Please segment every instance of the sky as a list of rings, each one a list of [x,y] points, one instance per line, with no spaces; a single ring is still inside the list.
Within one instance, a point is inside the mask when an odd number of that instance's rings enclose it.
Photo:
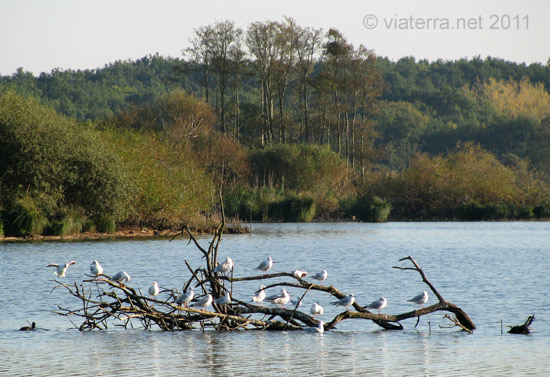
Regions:
[[[403,57],[413,56],[417,59],[446,60],[489,56],[526,64],[536,63],[547,64],[550,57],[550,3],[546,0],[362,0],[318,1],[282,0],[260,1],[234,0],[0,0],[0,75],[12,75],[20,67],[36,76],[54,69],[71,70],[100,68],[118,60],[136,60],[148,55],[157,53],[164,57],[182,58],[182,51],[190,45],[189,40],[196,28],[229,19],[245,30],[251,22],[271,20],[280,22],[284,16],[293,17],[300,26],[322,28],[325,32],[335,27],[355,46],[363,45],[377,54],[395,61]]]

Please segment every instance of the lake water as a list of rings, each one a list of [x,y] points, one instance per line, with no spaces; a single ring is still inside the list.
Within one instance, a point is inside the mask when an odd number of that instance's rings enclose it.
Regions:
[[[251,235],[225,235],[219,251],[219,260],[231,255],[235,262],[235,276],[255,275],[254,268],[270,254],[276,262],[271,272],[288,271],[294,267],[314,273],[327,268],[329,275],[325,282],[346,293],[354,293],[359,303],[365,305],[385,295],[389,303],[382,313],[397,314],[416,308],[406,300],[427,289],[417,272],[394,270],[392,266],[411,266],[398,260],[410,255],[420,264],[429,279],[444,297],[468,313],[478,328],[473,334],[442,327],[448,325],[441,311],[422,317],[417,328],[415,319],[403,321],[404,331],[386,331],[367,320],[345,320],[334,330],[325,333],[240,331],[227,333],[192,331],[178,332],[146,331],[138,329],[124,331],[112,326],[106,331],[80,332],[65,318],[52,313],[59,305],[76,309],[73,299],[61,289],[51,290],[55,286],[53,269],[42,267],[49,263],[76,260],[77,264],[70,267],[65,282],[81,282],[92,261],[98,258],[108,275],[125,269],[133,277],[129,286],[145,291],[154,279],[164,288],[180,288],[191,277],[184,260],[196,268],[204,262],[196,248],[185,240],[6,243],[0,244],[1,272],[0,281],[0,376],[171,376],[175,375],[246,376],[270,376],[290,374],[330,376],[350,375],[413,376],[492,376],[547,375],[550,370],[550,313],[549,290],[550,222],[519,222],[447,223],[367,223],[253,224]],[[327,322],[344,309],[328,305],[333,299],[324,293],[309,292],[304,300],[304,312],[317,300],[326,308],[322,319]],[[501,326],[522,324],[531,313],[537,315],[530,335],[501,334]],[[250,300],[260,281],[235,283],[234,297]],[[17,331],[28,322],[35,321],[40,330],[32,332]],[[290,293],[294,298],[304,291],[291,288]],[[205,246],[210,237],[200,239]],[[436,301],[432,293],[428,305]]]

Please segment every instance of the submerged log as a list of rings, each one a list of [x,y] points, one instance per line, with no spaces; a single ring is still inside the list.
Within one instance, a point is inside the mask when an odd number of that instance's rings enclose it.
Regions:
[[[515,326],[512,326],[508,332],[508,333],[515,334],[528,334],[532,331],[530,327],[532,323],[535,319],[535,315],[530,315],[527,319],[524,324]]]

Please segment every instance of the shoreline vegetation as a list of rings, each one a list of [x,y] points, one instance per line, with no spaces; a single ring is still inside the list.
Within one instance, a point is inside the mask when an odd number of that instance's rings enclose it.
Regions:
[[[0,243],[15,242],[53,242],[58,241],[62,242],[79,241],[128,240],[148,240],[171,239],[182,234],[181,230],[168,229],[158,230],[146,227],[142,227],[131,226],[121,228],[112,233],[85,232],[77,234],[65,235],[30,235],[17,237],[13,236],[0,236]],[[251,234],[249,223],[237,223],[229,223],[224,229],[224,234]],[[215,234],[217,228],[206,228],[194,229],[189,230],[196,236],[209,236]],[[439,219],[415,220],[410,219],[408,220],[395,220],[391,222],[464,222],[464,220]],[[535,219],[522,220],[512,219],[506,220],[502,219],[496,220],[475,220],[478,222],[499,222],[522,221],[550,221],[550,218]],[[363,221],[350,219],[346,220],[324,221],[312,221],[313,223],[317,222],[350,223],[363,223]],[[265,222],[252,222],[252,230],[256,224]]]
[[[131,226],[132,227],[122,227],[111,233],[87,232],[68,235],[29,235],[20,237],[10,236],[4,237],[0,236],[0,243],[9,242],[29,242],[52,241],[61,241],[120,240],[139,240],[162,239],[170,239],[181,234],[181,230],[166,229],[158,230],[152,228]],[[245,234],[249,233],[249,227],[237,223],[235,224],[229,224],[224,230],[224,234]],[[198,235],[211,235],[215,233],[216,228],[202,228],[200,229],[192,229],[193,234]]]
[[[165,58],[157,54],[135,61],[116,62],[95,70],[55,70],[37,77],[21,68],[11,76],[0,76],[0,236],[36,239],[40,237],[76,237],[80,234],[114,234],[122,229],[137,229],[132,235],[188,226],[191,230],[214,229],[223,201],[226,217],[255,222],[363,221],[367,222],[447,220],[480,221],[550,219],[550,64],[517,64],[494,58],[430,62],[409,57],[393,62],[379,56],[364,46],[353,46],[339,30],[302,27],[289,17],[279,21],[254,22],[244,31],[228,20],[197,28],[190,37],[183,59]]]

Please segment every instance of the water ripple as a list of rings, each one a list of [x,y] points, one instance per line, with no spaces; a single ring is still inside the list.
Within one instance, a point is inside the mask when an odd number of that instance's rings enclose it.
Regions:
[[[251,235],[227,235],[222,243],[220,255],[234,257],[236,276],[248,276],[260,261],[270,254],[275,261],[274,271],[289,271],[294,267],[314,273],[326,268],[330,272],[326,283],[356,295],[358,302],[364,305],[383,295],[388,298],[387,313],[403,312],[415,308],[406,300],[426,288],[415,272],[392,269],[401,257],[411,255],[419,262],[431,281],[447,299],[464,308],[478,326],[474,336],[443,327],[449,324],[438,312],[422,318],[416,330],[414,320],[404,321],[405,330],[398,332],[383,331],[371,322],[358,320],[343,321],[336,330],[320,335],[305,333],[243,331],[234,333],[200,332],[122,331],[112,327],[108,331],[79,333],[66,319],[50,313],[58,306],[75,304],[60,290],[51,290],[55,286],[52,270],[43,267],[48,263],[77,259],[77,264],[70,267],[66,281],[77,281],[86,273],[92,260],[99,259],[109,275],[123,269],[132,274],[132,286],[146,290],[152,280],[158,280],[162,287],[179,289],[190,276],[182,260],[194,266],[204,264],[200,254],[184,240],[34,243],[0,244],[0,256],[5,267],[0,282],[5,288],[0,296],[0,359],[10,361],[0,364],[0,375],[19,376],[161,376],[195,374],[215,376],[274,376],[284,374],[347,375],[496,376],[545,374],[550,353],[550,331],[548,310],[550,278],[547,272],[550,238],[550,223],[497,223],[255,224]],[[531,336],[501,335],[501,326],[521,324],[533,312],[536,316]],[[333,300],[323,293],[310,292],[306,298],[306,309],[313,300],[323,303],[327,319],[341,311],[328,303]],[[259,283],[246,281],[235,288],[234,296],[245,299],[251,296]],[[30,333],[16,331],[28,321],[36,321],[41,330]],[[207,246],[208,238],[201,238],[201,243]],[[302,291],[291,290],[291,295],[296,296]]]

